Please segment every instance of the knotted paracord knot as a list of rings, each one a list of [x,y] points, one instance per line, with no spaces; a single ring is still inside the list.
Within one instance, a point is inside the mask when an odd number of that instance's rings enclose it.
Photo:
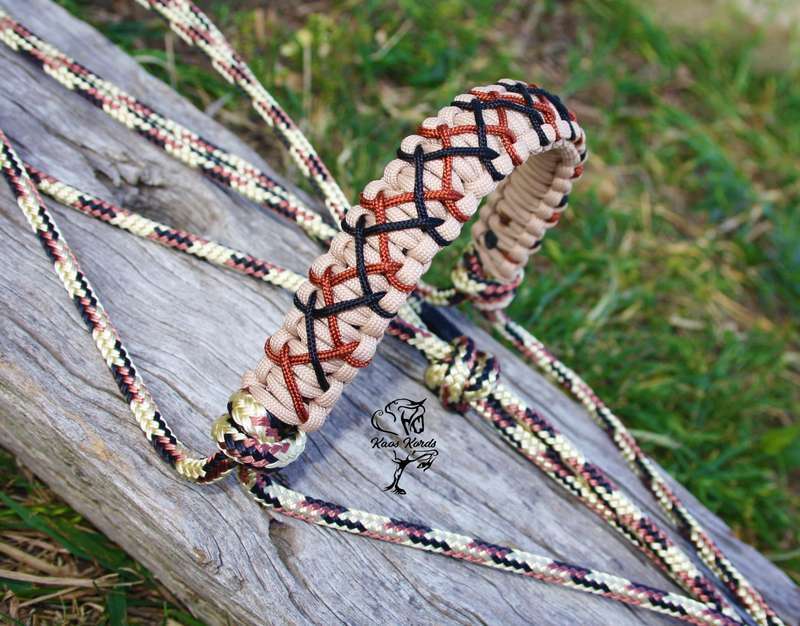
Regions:
[[[473,401],[487,397],[499,379],[500,367],[495,357],[477,349],[473,340],[466,336],[461,336],[451,342],[452,352],[442,359],[432,362],[426,371],[425,380],[429,388],[438,392],[441,403],[448,410],[462,412],[468,409]]]
[[[455,265],[451,273],[451,277],[455,290],[466,299],[470,300],[476,308],[484,310],[497,310],[506,308],[512,301],[524,277],[524,272],[521,268],[515,272],[512,280],[506,283],[491,279],[487,276],[479,256],[475,251],[473,245],[470,244],[461,258]]]
[[[266,474],[276,471],[292,462],[303,452],[307,437],[305,433],[279,420],[254,399],[249,392],[242,389],[231,395],[227,406],[228,412],[212,423],[212,435],[221,451],[237,463],[256,472]]]

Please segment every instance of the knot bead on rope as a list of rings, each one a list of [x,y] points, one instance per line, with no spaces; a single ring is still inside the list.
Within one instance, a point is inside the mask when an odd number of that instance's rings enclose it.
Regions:
[[[259,473],[272,473],[294,461],[304,450],[307,437],[305,433],[278,420],[244,390],[239,390],[232,395],[228,403],[228,412],[212,422],[212,435],[221,451],[235,462]]]
[[[484,197],[491,195],[472,240],[487,273],[474,275],[486,283],[483,300],[488,309],[503,304],[518,282],[529,254],[537,249],[547,224],[554,224],[564,207],[572,180],[580,175],[586,153],[583,133],[574,116],[558,98],[535,86],[515,81],[503,81],[459,96],[435,118],[427,118],[415,134],[404,139],[395,159],[386,167],[382,179],[370,183],[342,222],[342,231],[333,238],[329,251],[318,258],[309,272],[309,280],[297,290],[293,309],[286,315],[281,329],[266,341],[264,356],[242,386],[275,417],[304,431],[318,430],[348,383],[370,361],[385,330],[429,266],[435,254],[455,240]],[[519,177],[521,182],[510,185],[509,181]]]
[[[489,396],[500,377],[500,367],[495,357],[477,349],[473,340],[466,336],[461,336],[451,342],[452,350],[449,355],[441,359],[433,361],[426,371],[425,380],[428,387],[438,393],[441,402],[446,410],[461,412],[466,411],[472,403]]]

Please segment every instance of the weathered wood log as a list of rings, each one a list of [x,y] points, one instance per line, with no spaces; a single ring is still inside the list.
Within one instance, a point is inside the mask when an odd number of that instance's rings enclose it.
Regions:
[[[672,619],[547,584],[360,537],[346,535],[262,511],[231,478],[214,487],[185,484],[157,457],[141,434],[75,310],[4,184],[0,189],[0,430],[3,444],[72,505],[141,562],[208,624],[608,624],[674,624]],[[387,337],[373,362],[348,389],[325,428],[312,435],[304,457],[283,472],[286,483],[302,492],[358,508],[416,520],[618,574],[669,590],[673,583],[607,525],[504,444],[478,416],[446,413],[423,383],[425,360],[406,346]],[[210,452],[209,424],[222,412],[243,371],[259,359],[265,339],[279,324],[291,298],[269,286],[138,239],[50,202],[61,227],[139,365],[153,395],[183,441],[198,452]],[[214,185],[52,81],[40,71],[0,45],[0,124],[28,162],[78,187],[161,220],[304,272],[319,251],[297,228]],[[101,75],[226,148],[270,170],[249,147],[144,71],[96,32],[48,0],[3,0],[3,6],[28,27]],[[667,528],[653,500],[584,411],[481,330],[460,319],[463,328],[502,360],[504,379],[564,431],[621,486]],[[398,397],[427,400],[426,437],[436,437],[440,457],[427,473],[409,471],[404,478],[405,497],[384,492],[394,469],[388,453],[371,448],[370,414]],[[678,486],[677,491],[731,558],[792,625],[800,614],[800,590],[764,557],[732,537],[727,527]]]

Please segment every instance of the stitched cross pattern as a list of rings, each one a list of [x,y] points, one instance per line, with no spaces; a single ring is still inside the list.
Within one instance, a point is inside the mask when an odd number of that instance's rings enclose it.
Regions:
[[[270,363],[280,369],[280,377],[260,375],[259,379],[274,398],[276,381],[282,384],[291,399],[291,411],[297,418],[284,421],[300,425],[302,430],[315,430],[321,422],[302,428],[309,421],[309,407],[316,398],[301,391],[301,387],[315,384],[317,396],[331,392],[331,378],[343,364],[357,370],[369,364],[372,358],[354,358],[353,353],[362,345],[360,340],[344,340],[363,330],[352,326],[349,333],[342,333],[342,314],[366,309],[372,324],[385,326],[396,314],[399,307],[397,295],[411,293],[417,281],[402,280],[397,276],[405,267],[405,261],[398,258],[398,248],[404,256],[408,252],[394,237],[401,231],[418,231],[434,242],[430,256],[454,240],[442,233],[456,232],[472,217],[479,200],[532,154],[540,153],[555,145],[572,149],[571,159],[577,164],[582,157],[570,143],[582,143],[583,135],[573,114],[557,98],[537,86],[508,81],[493,89],[475,89],[453,102],[451,116],[463,122],[464,113],[469,114],[474,123],[438,123],[434,128],[424,123],[418,130],[417,145],[411,150],[397,149],[399,162],[413,167],[413,191],[397,187],[360,194],[360,208],[367,210],[349,214],[342,223],[342,232],[337,238],[348,237],[351,254],[346,260],[342,252],[321,272],[310,271],[309,280],[314,289],[302,289],[295,294],[294,303],[302,318],[296,316],[282,328],[306,347],[301,351],[281,333],[281,346],[273,344],[274,335],[265,344],[265,354]],[[459,203],[465,198],[463,174],[456,173],[458,159],[465,164],[479,163],[479,169],[471,165],[473,171],[486,171],[491,178],[479,191],[472,191],[476,202]],[[412,205],[415,216],[391,220],[386,211],[400,207],[410,216]],[[324,347],[319,346],[320,321],[324,321],[329,336]],[[512,127],[519,128],[526,119],[528,124],[525,146]],[[440,209],[431,212],[435,206],[442,207],[458,224],[446,227]],[[567,123],[569,134],[564,142],[562,136],[563,122]],[[432,188],[430,176],[434,172],[440,188]],[[309,375],[301,375],[296,367],[310,367]],[[345,285],[354,296],[341,299]],[[389,291],[395,291],[393,297],[385,299]],[[284,409],[280,419],[285,419],[287,405]],[[486,119],[489,111],[493,112],[492,119]],[[559,211],[550,220],[558,220]]]

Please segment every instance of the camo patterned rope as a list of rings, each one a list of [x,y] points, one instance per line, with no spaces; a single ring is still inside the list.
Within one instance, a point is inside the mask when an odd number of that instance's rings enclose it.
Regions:
[[[250,69],[215,25],[189,0],[136,0],[139,4],[161,15],[169,24],[170,28],[184,40],[202,51],[212,62],[215,69],[231,83],[237,86],[248,95],[254,108],[267,123],[274,128],[294,161],[322,199],[337,224],[342,220],[350,205],[344,194],[308,140],[291,119],[255,77]]]
[[[102,79],[57,49],[38,38],[0,8],[0,41],[22,55],[60,83],[112,117],[181,161],[220,183],[232,188],[246,197],[296,222],[306,233],[325,246],[338,231],[324,222],[319,215],[307,207],[301,200],[247,161],[226,152],[198,135],[156,112],[153,108],[141,102],[109,82]]]
[[[489,312],[485,315],[492,326],[545,374],[567,390],[577,400],[581,403],[615,443],[630,466],[652,492],[660,506],[673,522],[681,533],[693,546],[703,561],[735,596],[757,623],[769,626],[783,624],[774,611],[746,578],[726,557],[669,486],[664,477],[651,460],[641,449],[626,427],[599,398],[589,385],[578,375],[556,357],[535,337],[508,317],[503,311]]]

